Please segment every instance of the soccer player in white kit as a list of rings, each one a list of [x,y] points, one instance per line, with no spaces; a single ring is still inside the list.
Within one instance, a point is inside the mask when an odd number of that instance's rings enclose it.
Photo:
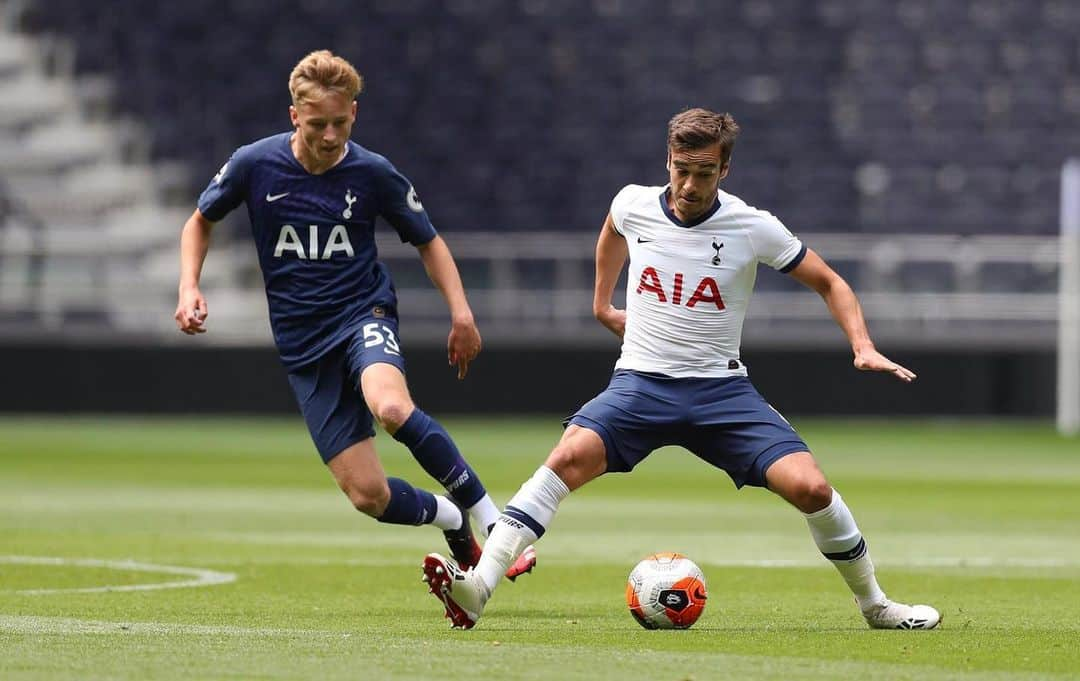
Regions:
[[[605,472],[627,472],[661,445],[679,445],[727,473],[737,485],[764,486],[803,512],[817,547],[841,572],[870,628],[932,629],[941,621],[938,611],[927,605],[911,606],[889,600],[878,584],[865,541],[841,495],[831,487],[799,435],[753,388],[739,354],[742,326],[759,262],[786,273],[820,294],[851,344],[856,369],[889,373],[909,383],[916,375],[877,352],[870,338],[859,303],[849,285],[770,213],[752,207],[717,186],[729,171],[732,149],[739,129],[732,116],[695,108],[676,115],[669,123],[667,165],[671,182],[666,187],[629,185],[615,196],[597,242],[594,313],[599,321],[624,341],[609,387],[570,418],[563,436],[544,463],[510,501],[484,547],[479,563],[467,572],[437,553],[424,559],[424,578],[455,627],[472,628],[509,565],[547,530],[563,497]],[[615,309],[611,302],[615,284],[629,256],[626,311]]]

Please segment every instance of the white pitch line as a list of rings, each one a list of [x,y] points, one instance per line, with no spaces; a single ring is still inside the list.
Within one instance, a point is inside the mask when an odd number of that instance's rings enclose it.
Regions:
[[[221,572],[207,569],[143,563],[128,560],[122,561],[5,555],[0,555],[0,564],[65,566],[110,569],[115,570],[181,575],[192,578],[147,584],[115,585],[80,588],[30,589],[14,591],[22,595],[42,595],[62,593],[90,593],[142,591],[210,586],[234,582],[237,578],[235,573]]]
[[[875,566],[894,569],[918,568],[1080,568],[1080,561],[1054,558],[1003,558],[980,556],[976,557],[948,557],[917,559],[875,560]],[[263,557],[245,559],[246,563],[276,565],[374,567],[399,567],[412,564],[394,556],[347,558],[313,557],[307,558],[285,558]],[[735,567],[778,569],[828,568],[830,564],[825,558],[791,559],[714,559],[707,556],[694,559],[699,565],[722,568]],[[545,564],[580,565],[583,561],[581,555],[565,555],[548,552],[544,554]],[[637,554],[613,557],[630,563]],[[589,564],[610,563],[613,556],[609,553],[604,561],[589,561]],[[222,564],[235,562],[222,560]]]
[[[1068,561],[1063,559],[971,557],[943,557],[938,558],[889,560],[886,558],[874,563],[881,567],[906,568],[939,567],[956,567],[989,568],[1006,567],[1029,568],[1062,568],[1080,565],[1075,561]],[[714,560],[702,559],[700,563],[725,567],[801,568],[829,565],[823,557],[821,560],[785,559],[767,560]]]
[[[203,625],[157,622],[130,622],[87,620],[57,617],[0,615],[0,631],[18,634],[81,634],[85,635],[122,633],[137,635],[239,636],[305,638],[316,637],[339,638],[349,638],[352,634],[346,631],[265,628],[219,625]]]

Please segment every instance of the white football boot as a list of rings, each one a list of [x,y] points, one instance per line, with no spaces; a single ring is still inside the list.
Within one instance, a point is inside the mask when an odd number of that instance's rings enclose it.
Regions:
[[[472,629],[478,620],[490,593],[483,581],[473,570],[463,571],[455,562],[436,553],[425,556],[422,566],[423,580],[429,587],[429,592],[441,601],[445,608],[445,616],[450,619],[452,628]]]
[[[926,629],[933,629],[938,625],[941,619],[940,613],[933,607],[926,605],[907,605],[886,600],[861,611],[869,626],[874,629],[901,629],[905,630]]]

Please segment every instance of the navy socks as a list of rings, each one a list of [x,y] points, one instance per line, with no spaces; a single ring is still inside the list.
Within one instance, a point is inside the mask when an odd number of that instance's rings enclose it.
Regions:
[[[390,500],[383,514],[378,518],[379,522],[395,524],[416,525],[431,523],[436,514],[437,504],[435,497],[429,492],[414,487],[402,479],[389,477],[387,481],[390,489]]]
[[[427,473],[440,482],[454,501],[463,508],[470,508],[485,497],[486,491],[476,474],[466,461],[449,435],[440,424],[417,407],[392,437],[409,448],[414,457]]]

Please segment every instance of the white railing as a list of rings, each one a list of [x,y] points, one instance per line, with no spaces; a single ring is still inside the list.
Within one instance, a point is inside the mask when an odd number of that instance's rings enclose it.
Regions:
[[[872,332],[879,344],[948,348],[989,347],[1052,349],[1056,345],[1059,314],[1057,284],[1060,253],[1058,237],[828,234],[805,233],[801,237],[851,281],[862,301]],[[6,239],[0,229],[0,277],[0,310],[32,300],[47,312],[45,328],[0,323],[0,339],[46,332],[93,340],[98,333],[115,339],[116,332],[162,342],[180,340],[172,323],[178,258],[174,244],[147,244],[141,253],[128,239],[127,248],[117,250],[106,241],[84,241],[64,247],[49,240]],[[594,233],[551,232],[511,233],[444,233],[461,269],[472,304],[487,343],[593,345],[612,342],[591,316]],[[266,307],[252,245],[242,236],[233,243],[217,241],[204,268],[204,292],[209,299],[212,327],[204,342],[239,344],[269,342]],[[820,299],[785,276],[763,268],[745,325],[745,347],[833,347],[844,341]],[[444,343],[448,323],[445,304],[425,276],[415,249],[398,241],[390,229],[383,228],[378,239],[380,255],[394,274],[400,301],[403,334],[413,344]],[[100,306],[110,325],[66,327],[61,309],[66,305]],[[11,274],[32,255],[44,260],[39,291],[13,286]],[[993,274],[992,267],[1007,265],[1040,284],[1033,289],[1011,288]],[[71,285],[58,284],[57,278],[76,271],[83,275]],[[918,267],[933,267],[934,279],[920,280]],[[618,304],[624,295],[620,284],[615,298]]]
[[[804,241],[847,275],[860,297],[875,337],[883,342],[932,347],[963,347],[973,344],[984,347],[1052,348],[1058,315],[1056,286],[1026,291],[1002,291],[1005,282],[994,281],[993,291],[986,288],[991,266],[1007,264],[1046,282],[1055,282],[1059,255],[1057,237],[824,234],[804,233]],[[447,239],[467,276],[470,263],[487,263],[486,287],[471,287],[469,295],[487,338],[501,342],[581,344],[610,341],[591,315],[594,235],[557,233],[503,234],[446,234]],[[820,298],[778,273],[762,270],[745,327],[744,344],[773,347],[831,346],[843,339]],[[445,333],[445,308],[439,295],[425,281],[399,286],[398,293],[411,327],[423,327],[425,335],[436,337]],[[415,250],[392,239],[380,240],[380,253],[393,270],[418,271]],[[943,269],[952,285],[934,291],[905,279],[905,268],[927,264]],[[541,263],[550,275],[549,286],[535,291],[526,277]],[[615,298],[621,300],[623,288],[620,284]]]

